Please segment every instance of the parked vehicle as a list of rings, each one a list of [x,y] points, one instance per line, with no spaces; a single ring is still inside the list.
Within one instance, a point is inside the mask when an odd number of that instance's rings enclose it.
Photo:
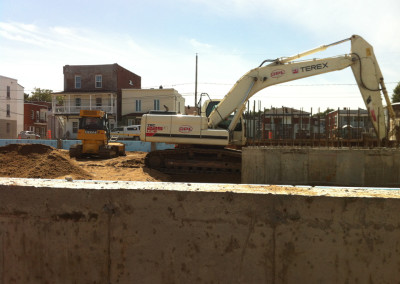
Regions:
[[[114,137],[118,137],[118,139],[125,140],[133,140],[138,141],[140,138],[140,125],[132,125],[130,126],[117,127],[113,129],[112,129],[110,134]]]
[[[39,139],[41,138],[40,135],[39,135],[32,131],[21,131],[19,135],[19,138],[22,139]]]

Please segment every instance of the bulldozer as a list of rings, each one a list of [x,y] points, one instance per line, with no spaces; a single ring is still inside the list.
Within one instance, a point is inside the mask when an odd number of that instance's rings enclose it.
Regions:
[[[81,143],[75,144],[70,147],[69,154],[70,158],[79,158],[87,156],[98,157],[107,159],[126,155],[125,150],[125,144],[114,141],[110,136],[110,130],[108,116],[106,112],[99,110],[80,110],[79,126],[77,138],[81,140]]]

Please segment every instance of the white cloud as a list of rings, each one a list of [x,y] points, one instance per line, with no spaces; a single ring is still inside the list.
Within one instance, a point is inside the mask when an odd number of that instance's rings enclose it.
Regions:
[[[199,92],[207,92],[214,98],[222,98],[240,77],[259,63],[244,58],[245,53],[237,51],[235,45],[228,41],[221,46],[204,37],[189,34],[185,36],[177,33],[169,35],[174,45],[126,34],[122,30],[118,33],[108,34],[101,30],[93,30],[59,25],[44,27],[32,24],[0,22],[0,36],[2,43],[0,47],[0,74],[16,78],[28,89],[35,87],[62,90],[63,86],[62,66],[69,64],[106,64],[117,63],[142,77],[142,87],[157,87],[161,85],[175,88],[185,95],[194,94],[195,66],[195,54],[199,53]],[[371,1],[349,3],[343,0],[339,0],[334,3],[314,0],[302,1],[289,0],[285,1],[253,0],[219,1],[191,0],[208,8],[208,12],[225,17],[237,18],[240,23],[246,24],[246,20],[251,19],[253,23],[259,21],[260,33],[264,33],[272,20],[292,27],[292,31],[300,31],[310,37],[319,45],[333,42],[357,33],[365,37],[374,47],[383,72],[387,81],[399,80],[400,49],[399,38],[396,34],[400,28],[395,9],[399,4],[395,1],[387,1],[389,11],[383,16],[371,10],[378,10],[379,6]],[[265,100],[265,105],[283,105],[299,103],[301,107],[317,103],[334,105],[335,97],[331,90],[341,94],[348,94],[348,89],[322,87],[318,88],[284,87],[276,86],[256,95],[255,99]],[[286,44],[304,51],[287,31],[282,31]],[[323,83],[344,83],[334,76],[330,77],[314,77],[316,81]],[[348,100],[355,100],[356,106],[359,99],[356,91],[337,102],[346,106]],[[351,73],[344,72],[345,83],[354,82]],[[269,50],[279,48],[273,44],[275,39],[271,38],[263,42],[270,44]],[[316,47],[315,43],[302,42],[310,49]],[[278,57],[293,54],[281,54],[282,50],[276,50]],[[253,46],[248,45],[245,52],[251,52]],[[247,39],[239,35],[236,41]],[[187,96],[188,101],[191,105],[192,98]]]
[[[211,45],[206,43],[202,43],[198,41],[195,39],[190,39],[189,41],[192,46],[196,49],[209,49],[213,46]]]

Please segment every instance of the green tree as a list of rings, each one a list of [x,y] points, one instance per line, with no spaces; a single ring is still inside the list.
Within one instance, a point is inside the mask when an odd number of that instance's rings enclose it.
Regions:
[[[334,109],[328,108],[323,112],[321,112],[314,114],[313,113],[313,117],[317,117],[318,116],[322,117],[326,117],[327,114],[333,111],[334,111]]]
[[[40,101],[51,102],[52,100],[52,96],[50,95],[54,92],[53,91],[49,89],[45,89],[37,88],[35,86],[34,91],[32,91],[30,96],[25,99],[28,101]]]
[[[400,82],[399,82],[393,91],[392,98],[392,103],[400,102]]]

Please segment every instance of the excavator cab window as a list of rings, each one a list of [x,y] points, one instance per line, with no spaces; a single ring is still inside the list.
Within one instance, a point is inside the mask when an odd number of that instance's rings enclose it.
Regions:
[[[216,107],[219,103],[221,101],[210,101],[208,105],[207,106],[206,111],[206,115],[208,118],[211,113]]]
[[[79,121],[79,127],[80,129],[91,130],[103,130],[104,128],[103,123],[104,123],[102,118],[96,117],[81,117]]]
[[[217,106],[220,102],[221,101],[212,101],[207,105],[206,111],[206,115],[208,118],[211,113]],[[218,127],[225,129],[228,129],[229,126],[233,117],[233,115],[230,115],[229,117],[222,121],[218,124]],[[235,131],[241,131],[242,129],[242,123],[240,118],[239,121],[236,126],[234,130]]]

